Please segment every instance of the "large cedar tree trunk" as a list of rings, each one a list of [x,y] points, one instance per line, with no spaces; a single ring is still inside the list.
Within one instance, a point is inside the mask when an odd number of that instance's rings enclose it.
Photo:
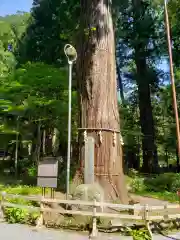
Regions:
[[[91,135],[94,136],[96,144],[95,149],[95,164],[94,168],[96,181],[99,182],[105,191],[105,197],[109,199],[119,198],[122,203],[127,203],[128,199],[122,164],[122,149],[120,139],[120,133],[113,134],[120,129],[117,96],[116,68],[115,57],[115,47],[113,26],[111,10],[110,0],[81,0],[81,31],[79,55],[78,54],[79,64],[78,66],[80,74],[79,79],[80,117],[80,126],[87,129],[87,135]],[[81,171],[83,174],[84,156],[84,149],[81,137]],[[84,132],[80,130],[80,132],[82,138]],[[115,136],[115,141],[113,144],[113,136]],[[98,134],[100,129],[101,131],[100,137]]]
[[[157,148],[155,142],[155,133],[152,108],[151,99],[150,84],[148,76],[148,68],[146,60],[146,48],[145,41],[140,31],[141,31],[140,25],[142,22],[144,12],[142,6],[142,0],[133,0],[134,20],[134,30],[139,38],[135,47],[135,61],[137,73],[137,80],[138,92],[139,102],[140,118],[141,130],[143,135],[142,140],[143,160],[143,164],[142,171],[149,173],[156,171],[158,163],[157,158]]]

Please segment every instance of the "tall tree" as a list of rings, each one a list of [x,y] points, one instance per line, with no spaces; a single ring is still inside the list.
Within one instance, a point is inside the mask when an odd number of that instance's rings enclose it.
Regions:
[[[95,163],[94,167],[96,180],[98,181],[105,191],[106,198],[119,198],[122,203],[127,203],[128,199],[127,194],[123,171],[122,156],[121,137],[118,108],[117,99],[117,92],[116,71],[114,33],[113,26],[111,1],[98,0],[81,0],[81,30],[79,56],[78,54],[79,64],[79,81],[80,109],[80,124],[85,134],[92,135],[95,139]],[[83,145],[81,145],[81,159],[84,163],[83,151],[84,153]]]
[[[136,77],[138,88],[139,103],[140,115],[140,120],[142,133],[144,136],[142,141],[143,155],[143,170],[146,172],[150,172],[153,170],[157,156],[157,151],[155,141],[155,133],[153,115],[152,111],[151,96],[150,80],[147,74],[148,72],[146,49],[148,47],[150,35],[149,38],[142,36],[141,32],[142,30],[142,19],[148,23],[148,27],[153,28],[153,23],[150,17],[151,17],[147,12],[147,7],[142,0],[133,0],[134,20],[134,32],[136,32],[137,42],[134,47],[135,52],[134,55],[137,71],[137,77]],[[144,24],[143,28],[146,26]]]
[[[31,19],[28,27],[26,32],[22,38],[22,41],[20,42],[18,52],[20,56],[19,61],[23,63],[27,61],[41,61],[50,64],[62,65],[62,62],[65,57],[63,50],[65,44],[72,41],[75,32],[78,25],[78,21],[73,20],[78,19],[78,1],[76,0],[67,1],[51,0],[33,0],[33,6],[31,12]]]
[[[179,22],[180,18],[180,2],[179,0],[175,0],[173,1],[169,1],[168,3],[168,7],[170,22],[171,33],[171,37],[173,41],[173,59],[175,66],[179,68],[180,64],[180,59],[179,55],[180,51],[180,42],[179,38],[180,30]]]
[[[158,50],[159,52],[158,44],[159,32],[157,32],[158,19],[157,18],[157,11],[154,10],[153,6],[149,0],[133,0],[125,4],[120,10],[120,40],[130,49],[126,51],[127,58],[126,61],[133,66],[133,72],[131,72],[130,77],[136,81],[138,93],[138,101],[140,113],[140,121],[142,136],[143,164],[143,171],[147,172],[151,172],[155,170],[158,163],[157,154],[157,149],[155,141],[155,130],[153,116],[153,111],[152,107],[151,98],[152,93],[157,85],[158,75],[156,71],[155,62],[158,58]]]

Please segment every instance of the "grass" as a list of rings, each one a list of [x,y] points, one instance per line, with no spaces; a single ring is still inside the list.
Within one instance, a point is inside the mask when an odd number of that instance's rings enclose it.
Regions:
[[[7,193],[23,195],[41,195],[42,190],[41,189],[40,187],[34,186],[24,185],[20,182],[22,181],[18,181],[11,177],[4,177],[0,176],[0,192],[4,192],[3,191]]]
[[[173,203],[178,203],[179,201],[178,197],[177,197],[176,193],[166,191],[164,192],[150,192],[146,191],[138,192],[139,191],[135,192],[135,194],[146,197],[149,197],[161,200],[166,201]]]
[[[37,195],[41,194],[41,188],[37,187],[33,187],[24,185],[18,185],[10,186],[6,186],[1,184],[0,186],[0,190],[1,192],[4,191],[8,193],[14,194],[25,195]]]

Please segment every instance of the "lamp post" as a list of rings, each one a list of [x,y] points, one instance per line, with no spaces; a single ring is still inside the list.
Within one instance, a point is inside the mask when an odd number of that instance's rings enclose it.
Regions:
[[[178,152],[179,160],[180,158],[180,133],[179,118],[178,114],[177,99],[176,95],[175,80],[173,66],[172,46],[171,44],[170,29],[169,18],[167,6],[167,0],[164,0],[164,4],[165,18],[166,29],[167,37],[168,48],[169,58],[170,70],[170,74],[172,89],[173,99],[174,115],[175,113],[176,126],[177,142]]]
[[[67,168],[66,185],[66,199],[68,199],[69,191],[70,172],[71,152],[71,122],[72,98],[72,72],[73,64],[76,60],[77,58],[77,54],[76,50],[72,45],[68,44],[66,44],[64,48],[64,52],[67,58],[69,67],[69,82],[68,93],[69,97],[68,106],[68,141],[67,158]]]

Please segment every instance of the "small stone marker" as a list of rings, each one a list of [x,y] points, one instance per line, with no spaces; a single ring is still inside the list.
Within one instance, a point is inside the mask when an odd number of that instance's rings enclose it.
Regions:
[[[85,144],[85,161],[84,178],[84,183],[87,184],[93,184],[94,182],[94,154],[95,142],[94,138],[89,136],[90,137],[87,137]]]

